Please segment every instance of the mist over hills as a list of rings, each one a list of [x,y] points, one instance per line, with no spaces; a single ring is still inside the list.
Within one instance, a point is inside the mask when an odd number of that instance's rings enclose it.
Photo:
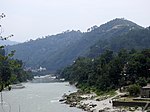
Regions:
[[[16,45],[8,46],[7,48],[9,53],[12,50],[16,50],[15,56],[13,57],[24,61],[27,67],[37,68],[41,67],[45,67],[48,71],[53,72],[54,72],[59,69],[63,68],[71,64],[80,56],[87,56],[94,57],[104,52],[104,50],[109,49],[117,51],[118,50],[123,48],[132,49],[130,48],[141,49],[150,47],[150,44],[149,29],[146,29],[130,21],[123,19],[114,19],[98,27],[99,26],[94,26],[88,29],[87,32],[73,31],[67,31],[56,35],[48,36],[44,38],[28,41],[30,42],[21,43]],[[147,42],[147,44],[140,44],[144,42]],[[142,35],[143,33],[144,31],[144,36]],[[138,39],[136,38],[137,36],[138,34]],[[142,39],[143,41],[140,40]]]
[[[0,45],[14,45],[20,43],[18,42],[8,40],[0,40]]]

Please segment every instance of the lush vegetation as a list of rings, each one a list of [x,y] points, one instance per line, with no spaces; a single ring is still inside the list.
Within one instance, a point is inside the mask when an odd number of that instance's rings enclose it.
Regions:
[[[23,61],[27,67],[38,68],[41,66],[47,68],[48,71],[52,72],[65,67],[73,63],[73,61],[77,59],[80,56],[85,56],[89,55],[90,47],[95,45],[98,41],[107,39],[109,40],[114,37],[116,37],[120,35],[122,35],[128,32],[134,27],[135,31],[137,29],[141,29],[143,28],[134,23],[130,21],[122,19],[115,19],[113,20],[108,22],[98,27],[96,26],[89,28],[87,32],[73,31],[67,31],[56,35],[48,36],[35,40],[31,40],[28,42],[12,46],[7,46],[8,51],[16,50],[15,57],[17,59],[23,60]]]
[[[150,76],[150,49],[146,49],[141,51],[137,51],[133,49],[129,51],[124,49],[115,54],[113,51],[107,50],[101,55],[96,58],[89,58],[81,57],[76,60],[74,64],[66,68],[60,72],[60,76],[64,78],[72,83],[75,83],[78,87],[90,90],[99,92],[104,91],[108,91],[114,89],[121,88],[119,87],[135,84],[142,86],[146,85],[149,80]],[[131,91],[133,91],[132,90],[132,86],[130,90]],[[130,92],[133,94],[135,93]]]
[[[33,77],[30,72],[24,71],[23,66],[23,65],[22,61],[18,60],[16,60],[12,59],[12,57],[14,53],[14,51],[13,51],[9,54],[7,56],[5,55],[5,51],[3,47],[3,45],[0,49],[0,92],[6,87],[10,85],[10,84],[22,82],[29,80],[31,80]]]
[[[140,86],[136,84],[132,84],[134,85],[130,85],[127,91],[128,91],[130,96],[138,96],[140,93]]]
[[[126,49],[130,50],[134,48],[135,49],[139,49],[137,50],[148,48],[150,48],[150,28],[148,27],[149,28],[141,29],[131,30],[127,33],[123,35],[115,36],[109,39],[102,39],[94,45],[91,48],[89,53],[89,57],[95,57],[99,55],[105,51],[107,49],[113,50],[114,52],[118,52],[119,50],[123,48]]]

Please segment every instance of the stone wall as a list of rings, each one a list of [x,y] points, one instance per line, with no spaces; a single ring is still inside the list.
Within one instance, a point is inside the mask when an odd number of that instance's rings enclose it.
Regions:
[[[141,107],[146,107],[144,106],[148,103],[144,102],[128,102],[116,101],[112,101],[113,106],[118,107],[116,106],[121,106],[134,107],[138,106]],[[149,105],[147,106],[150,106],[150,102]]]

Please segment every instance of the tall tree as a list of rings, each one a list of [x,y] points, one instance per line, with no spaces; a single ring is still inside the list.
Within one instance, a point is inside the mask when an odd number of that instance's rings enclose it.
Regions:
[[[0,85],[1,99],[2,104],[3,104],[2,91],[3,91],[5,87],[9,86],[10,82],[11,74],[10,59],[9,58],[13,56],[14,51],[11,52],[11,53],[6,56],[5,53],[4,46],[0,46]],[[14,35],[6,36],[7,37],[2,36],[2,25],[0,25],[0,39],[3,40],[8,40],[6,39],[10,37]],[[3,12],[0,16],[0,20],[5,17],[5,15]]]

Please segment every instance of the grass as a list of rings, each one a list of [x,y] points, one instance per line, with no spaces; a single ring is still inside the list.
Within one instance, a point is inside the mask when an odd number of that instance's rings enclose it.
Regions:
[[[99,96],[108,95],[113,96],[117,94],[115,91],[116,90],[102,91],[100,90],[95,87],[91,87],[83,85],[78,85],[77,87],[83,91],[85,93],[89,93],[93,92],[97,94]]]
[[[115,90],[111,90],[109,91],[96,91],[95,93],[99,96],[105,96],[103,95],[108,96],[109,95],[111,97],[116,95],[117,93],[116,94]]]

